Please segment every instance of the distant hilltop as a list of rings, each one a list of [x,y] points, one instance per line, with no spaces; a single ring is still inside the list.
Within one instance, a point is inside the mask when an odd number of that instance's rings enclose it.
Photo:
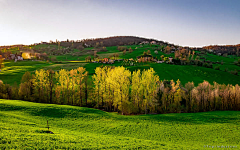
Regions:
[[[177,50],[179,47],[188,49],[190,47],[185,46],[181,46],[169,43],[164,41],[160,41],[155,39],[151,39],[134,36],[112,36],[114,37],[98,38],[93,38],[78,40],[71,40],[67,39],[66,41],[61,41],[57,40],[53,41],[52,40],[48,42],[35,43],[29,46],[31,46],[43,44],[54,45],[58,45],[66,47],[72,47],[76,48],[81,46],[84,47],[94,47],[97,45],[106,47],[111,46],[121,46],[125,45],[142,44],[154,44],[167,46],[176,48]],[[239,52],[240,44],[236,44],[238,45],[213,45],[201,47],[199,48],[195,47],[191,47],[191,49],[202,50],[206,50],[210,52],[219,53],[224,54],[222,53],[227,53],[231,54],[236,53],[238,50]],[[4,46],[0,46],[0,50],[3,49],[7,49],[13,47],[22,47],[26,45],[20,44],[15,44],[17,45]]]

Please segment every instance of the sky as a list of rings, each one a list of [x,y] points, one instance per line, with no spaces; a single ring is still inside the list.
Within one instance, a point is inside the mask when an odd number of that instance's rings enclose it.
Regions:
[[[136,36],[155,39],[183,46],[197,46],[195,47],[210,45],[231,45],[240,44],[240,0],[0,0],[0,45],[27,44],[38,43],[42,41],[47,42],[51,40],[77,40],[91,38],[101,38],[113,36]]]

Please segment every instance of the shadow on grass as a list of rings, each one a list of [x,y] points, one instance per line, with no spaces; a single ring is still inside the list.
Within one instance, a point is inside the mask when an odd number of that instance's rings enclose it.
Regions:
[[[30,106],[25,105],[21,106],[22,105],[15,105],[0,103],[0,111],[23,111],[29,113],[30,115],[37,116],[47,117],[56,118],[66,118],[64,117],[72,118],[91,117],[97,117],[97,118],[101,117],[105,117],[109,116],[109,113],[96,109],[81,107],[70,106],[64,105],[54,105],[50,106],[47,104],[41,104],[38,106],[34,106],[28,105]]]
[[[215,111],[209,112],[187,113],[177,113],[163,114],[149,115],[145,115],[127,116],[117,115],[113,113],[110,113],[96,109],[83,107],[79,107],[63,105],[41,104],[38,106],[34,103],[30,103],[27,105],[28,102],[20,102],[15,105],[4,103],[0,103],[0,111],[22,111],[34,116],[48,117],[53,118],[82,118],[80,119],[97,118],[99,119],[104,118],[112,118],[116,121],[128,121],[137,122],[148,121],[153,123],[157,123],[162,122],[172,124],[170,123],[191,124],[199,124],[220,123],[226,123],[239,124],[240,116],[240,111]]]
[[[207,112],[189,113],[173,113],[167,114],[149,115],[141,115],[140,118],[144,120],[154,121],[159,122],[174,122],[185,124],[200,124],[219,123],[228,123],[239,124],[240,116],[240,112],[238,111],[210,111],[212,112]]]

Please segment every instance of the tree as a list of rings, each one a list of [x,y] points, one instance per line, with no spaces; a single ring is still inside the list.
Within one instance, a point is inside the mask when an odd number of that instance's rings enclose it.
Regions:
[[[143,104],[145,107],[145,114],[147,114],[147,110],[150,106],[150,108],[154,108],[154,101],[153,101],[156,94],[157,84],[158,80],[159,82],[159,78],[156,74],[155,76],[155,70],[154,72],[153,68],[149,68],[151,69],[145,70],[143,71],[142,74],[141,80],[143,88],[143,94],[144,98],[143,100]],[[151,109],[150,110],[151,112]]]
[[[143,91],[144,87],[142,85],[142,81],[141,81],[142,79],[140,70],[136,70],[138,71],[134,71],[132,75],[132,80],[131,95],[133,105],[138,109],[140,108],[138,107],[142,104],[143,100]],[[138,111],[139,113],[139,110]]]
[[[94,51],[94,57],[97,58],[97,51]]]
[[[4,60],[4,57],[3,59],[2,55],[0,55],[0,72],[1,70],[4,66],[4,62],[3,64]]]
[[[95,44],[95,48],[99,48],[100,45],[99,42],[96,42]]]
[[[21,96],[19,97],[25,100],[30,100],[32,99],[33,89],[33,81],[34,77],[35,76],[31,75],[31,73],[27,71],[22,77],[21,83],[18,91],[18,95]]]
[[[76,78],[78,89],[80,104],[81,107],[83,104],[83,95],[84,91],[83,93],[84,88],[84,84],[85,78],[86,78],[88,73],[85,68],[81,67],[77,68],[77,80]]]
[[[193,90],[194,86],[194,82],[189,82],[185,84],[185,87],[188,91],[188,97],[185,99],[187,99],[186,104],[186,110],[187,112],[191,112],[194,104],[194,102],[192,98],[192,92],[191,91]]]
[[[34,87],[35,95],[38,100],[38,102],[47,102],[48,95],[47,91],[48,93],[48,87],[46,83],[48,83],[47,72],[45,70],[41,69],[40,70],[36,70],[35,73],[35,79],[33,80],[34,82]]]
[[[115,55],[115,56],[118,60],[119,55],[117,52]]]
[[[100,104],[99,103],[100,93],[100,89],[101,83],[100,85],[101,75],[102,69],[99,67],[98,66],[95,70],[95,73],[92,78],[93,78],[94,87],[95,95],[97,98],[96,97],[97,101],[97,106],[99,109]]]
[[[165,53],[169,53],[167,54],[171,53],[171,47],[167,46],[163,49],[165,49]]]
[[[132,53],[133,51],[131,47],[129,49],[129,53]]]
[[[60,101],[61,104],[66,104],[66,99],[65,101],[66,95],[66,89],[68,85],[66,84],[69,84],[69,72],[64,69],[59,70],[61,71],[55,73],[55,77],[57,80],[57,84],[59,84],[59,96],[61,96]]]
[[[123,53],[124,56],[126,54],[126,50],[124,50]]]
[[[164,60],[164,55],[161,55],[161,59]]]
[[[49,91],[50,89],[49,96],[50,94],[49,99],[49,103],[53,103],[53,91],[55,79],[54,76],[55,78],[54,73],[54,71],[50,69],[47,71],[47,76],[48,80],[47,78],[49,88],[48,86]]]
[[[148,50],[147,53],[148,55],[151,54],[150,50]]]
[[[77,73],[77,69],[72,69],[69,73],[71,78],[70,81],[70,85],[71,93],[70,98],[71,96],[71,104],[74,105],[76,104],[76,100],[75,102],[76,98],[76,95],[77,91],[76,93],[77,87],[77,80],[78,74]]]

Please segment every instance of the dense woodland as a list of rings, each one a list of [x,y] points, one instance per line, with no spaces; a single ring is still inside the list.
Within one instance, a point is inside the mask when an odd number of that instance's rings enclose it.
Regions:
[[[123,114],[130,114],[167,113],[171,112],[175,113],[186,112],[197,112],[219,110],[240,110],[240,89],[239,85],[223,85],[216,83],[212,85],[206,81],[205,81],[197,86],[195,86],[193,82],[187,82],[184,87],[180,81],[161,81],[152,68],[147,70],[130,72],[130,71],[123,67],[97,67],[95,70],[95,75],[92,76],[93,83],[88,82],[88,72],[82,67],[68,71],[63,69],[57,72],[50,70],[38,70],[33,74],[26,72],[22,78],[21,84],[12,86],[0,82],[0,98],[9,99],[18,99],[35,102],[73,105],[91,107],[102,109],[108,111],[117,111]]]

